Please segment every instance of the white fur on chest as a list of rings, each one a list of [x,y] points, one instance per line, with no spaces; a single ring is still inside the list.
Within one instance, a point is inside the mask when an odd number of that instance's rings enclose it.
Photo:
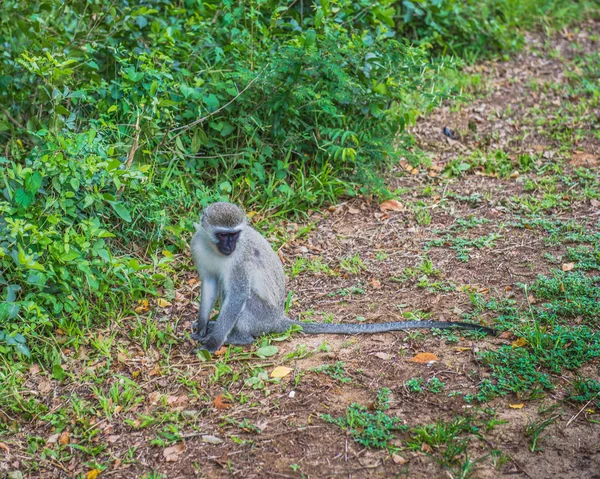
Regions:
[[[192,242],[192,250],[195,264],[201,279],[204,280],[210,278],[220,279],[224,271],[228,271],[229,267],[230,258],[229,258],[216,254],[215,251],[200,238],[195,238]]]

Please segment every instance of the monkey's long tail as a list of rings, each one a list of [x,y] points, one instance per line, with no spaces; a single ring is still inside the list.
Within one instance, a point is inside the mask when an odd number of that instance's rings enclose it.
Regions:
[[[445,329],[456,327],[460,329],[475,330],[481,331],[495,336],[498,333],[493,329],[475,324],[461,322],[419,321],[390,322],[384,323],[348,324],[314,323],[307,323],[290,320],[291,323],[302,327],[303,332],[307,334],[348,334],[379,333],[393,331],[399,331],[415,329],[430,329],[434,328]]]

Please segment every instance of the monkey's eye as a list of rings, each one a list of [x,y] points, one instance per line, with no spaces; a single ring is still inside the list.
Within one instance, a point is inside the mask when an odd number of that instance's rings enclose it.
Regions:
[[[226,233],[217,233],[216,235],[219,240],[223,241],[227,239],[228,238],[228,234]]]

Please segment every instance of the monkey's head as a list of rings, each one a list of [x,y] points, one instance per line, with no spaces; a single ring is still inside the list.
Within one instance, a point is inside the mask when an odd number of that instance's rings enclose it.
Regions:
[[[204,209],[201,219],[201,226],[208,235],[220,253],[227,256],[231,255],[236,250],[236,245],[242,231],[247,226],[247,221],[245,213],[242,209],[235,205],[225,202],[218,202],[210,205]]]

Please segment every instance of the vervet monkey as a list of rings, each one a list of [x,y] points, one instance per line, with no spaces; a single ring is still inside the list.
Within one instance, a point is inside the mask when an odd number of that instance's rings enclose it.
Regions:
[[[455,326],[464,329],[479,330],[494,334],[493,330],[474,324],[458,322],[416,321],[361,324],[327,324],[297,322],[285,317],[285,277],[282,263],[265,238],[248,224],[244,211],[235,205],[224,202],[210,204],[203,212],[200,223],[195,225],[197,230],[191,241],[191,252],[201,280],[201,298],[199,315],[192,338],[198,340],[203,348],[213,353],[226,344],[242,345],[251,343],[259,336],[268,333],[279,333],[287,330],[293,325],[299,325],[306,334],[350,334],[373,333],[413,329],[450,328]],[[209,317],[218,297],[221,301],[221,309],[216,321],[209,322]]]

